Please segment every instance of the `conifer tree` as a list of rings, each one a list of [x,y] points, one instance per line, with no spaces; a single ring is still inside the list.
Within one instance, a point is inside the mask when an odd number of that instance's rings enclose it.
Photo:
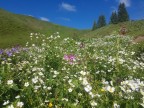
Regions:
[[[101,17],[100,15],[97,23],[97,27],[100,28],[106,25],[106,20],[104,15],[101,15]]]
[[[124,3],[120,3],[118,9],[118,22],[122,22],[129,21],[129,16]]]
[[[97,29],[97,25],[95,20],[93,24],[92,31],[93,31]]]
[[[112,11],[112,14],[110,18],[110,24],[117,24],[118,22],[118,16],[115,10],[113,13]]]

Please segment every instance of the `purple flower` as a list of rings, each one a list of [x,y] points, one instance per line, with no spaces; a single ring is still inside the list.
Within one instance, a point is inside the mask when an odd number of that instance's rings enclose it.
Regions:
[[[4,54],[3,53],[3,50],[1,48],[0,50],[0,55]]]
[[[69,55],[69,60],[71,61],[75,61],[76,57],[73,55]]]
[[[64,60],[68,61],[69,60],[69,56],[68,55],[64,55]]]
[[[12,48],[11,51],[15,53],[18,53],[18,48]]]
[[[69,61],[69,64],[74,64],[72,63],[76,60],[76,56],[72,54],[68,54],[70,55],[64,55],[64,60]]]
[[[12,52],[11,51],[7,51],[6,53],[8,56],[8,57],[12,56]]]

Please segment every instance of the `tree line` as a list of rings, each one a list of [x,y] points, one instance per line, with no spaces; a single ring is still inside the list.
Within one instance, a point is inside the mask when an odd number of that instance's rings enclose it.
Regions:
[[[116,11],[113,11],[110,18],[110,22],[108,23],[113,24],[117,24],[121,22],[129,21],[129,16],[124,3],[120,3],[118,9],[117,13]],[[95,30],[104,26],[106,26],[106,19],[104,15],[100,15],[97,22],[95,20],[93,24],[92,30]]]

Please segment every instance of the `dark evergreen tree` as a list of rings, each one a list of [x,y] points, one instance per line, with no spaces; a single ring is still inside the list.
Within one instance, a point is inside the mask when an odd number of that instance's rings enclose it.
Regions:
[[[124,3],[120,3],[118,9],[118,22],[122,22],[129,21],[129,16]]]
[[[97,25],[95,20],[93,24],[92,31],[93,31],[97,29]]]
[[[117,24],[118,22],[118,16],[116,11],[115,11],[113,12],[112,13],[112,14],[110,18],[110,24]]]
[[[103,15],[99,16],[99,18],[97,24],[97,28],[100,28],[106,25],[106,20],[104,15]]]

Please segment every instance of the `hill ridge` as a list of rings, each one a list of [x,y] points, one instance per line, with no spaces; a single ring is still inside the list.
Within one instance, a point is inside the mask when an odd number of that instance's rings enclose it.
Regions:
[[[119,31],[122,25],[124,25],[126,27],[127,31],[126,35],[130,35],[135,37],[140,35],[144,35],[144,20],[138,20],[134,21],[129,21],[117,24],[110,24],[101,28],[95,30],[87,33],[83,36],[86,37],[99,37],[112,34],[114,33],[119,34]]]
[[[62,37],[73,36],[73,35],[81,32],[80,30],[64,26],[58,25],[59,24],[54,24],[50,22],[43,21],[31,16],[29,16],[17,14],[12,13],[0,8],[0,46],[1,48],[6,47],[10,47],[16,44],[18,44],[25,45],[25,44],[29,39],[29,34],[32,32],[37,32],[45,34],[48,36],[54,33],[55,32],[60,32],[60,34]]]

